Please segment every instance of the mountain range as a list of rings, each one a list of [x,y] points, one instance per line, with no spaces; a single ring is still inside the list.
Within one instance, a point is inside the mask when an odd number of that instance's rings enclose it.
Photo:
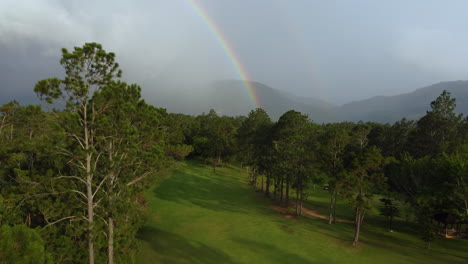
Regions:
[[[301,97],[287,93],[258,82],[251,82],[261,105],[267,112],[273,120],[277,120],[283,113],[291,109],[308,114],[311,119],[318,123],[345,121],[370,121],[384,123],[393,123],[403,118],[412,119],[417,119],[423,116],[430,108],[430,103],[446,89],[457,101],[456,112],[468,114],[468,81],[450,81],[442,82],[418,89],[410,93],[391,96],[378,96],[363,100],[351,102],[340,106],[336,106],[319,99]],[[163,100],[155,104],[166,108],[171,112],[179,112],[189,114],[198,114],[213,109],[222,115],[234,116],[247,115],[249,111],[255,107],[245,88],[245,84],[238,80],[223,80],[212,83],[209,91],[202,96],[174,96],[168,100],[166,96],[161,96]]]
[[[451,93],[452,98],[455,98],[457,106],[455,111],[458,113],[468,114],[468,81],[451,81],[449,82],[442,82],[418,89],[410,93],[403,94],[392,96],[380,96],[374,97],[364,100],[352,102],[338,107],[334,109],[338,121],[344,120],[353,121],[372,121],[384,123],[389,122],[396,122],[404,117],[408,119],[418,119],[423,116],[430,107],[430,103],[434,100],[445,90]]]
[[[442,82],[418,89],[412,92],[393,96],[378,96],[363,100],[356,101],[337,106],[319,99],[294,95],[258,82],[251,82],[260,105],[270,116],[273,120],[277,120],[284,113],[289,110],[295,110],[309,115],[310,119],[317,123],[348,121],[370,121],[382,123],[393,123],[404,118],[415,120],[423,116],[430,108],[430,103],[446,89],[457,101],[456,112],[468,115],[468,81],[450,81]],[[256,107],[253,103],[243,81],[237,80],[223,80],[212,82],[208,87],[201,85],[191,87],[184,92],[179,89],[165,89],[158,91],[157,96],[149,94],[143,95],[147,102],[156,106],[165,108],[170,112],[197,115],[213,109],[221,115],[234,116],[247,115],[249,111]],[[0,98],[0,105],[14,99],[24,104],[40,103],[32,93],[31,96]],[[157,87],[172,87],[168,84],[160,83]],[[189,93],[189,91],[204,91],[197,93]]]

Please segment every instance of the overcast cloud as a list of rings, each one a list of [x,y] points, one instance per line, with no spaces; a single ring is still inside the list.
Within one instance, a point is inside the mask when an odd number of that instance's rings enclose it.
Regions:
[[[467,1],[405,1],[383,1],[241,0],[198,0],[232,45],[253,80],[302,96],[322,98],[337,104],[379,95],[391,95],[409,91],[440,81],[468,79],[468,34]],[[168,93],[167,89],[177,89],[187,96],[203,94],[203,84],[213,80],[238,78],[231,62],[205,24],[186,0],[141,0],[137,1],[43,0],[0,0],[0,96],[9,98],[33,96],[32,89],[38,79],[62,75],[58,62],[62,46],[71,49],[86,42],[101,42],[106,50],[115,52],[124,72],[125,80],[142,84],[145,96],[150,98]]]

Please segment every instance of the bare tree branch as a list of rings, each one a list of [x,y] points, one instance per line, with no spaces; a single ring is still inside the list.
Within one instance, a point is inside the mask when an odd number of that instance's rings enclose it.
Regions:
[[[49,226],[53,225],[60,222],[68,219],[72,219],[76,217],[74,216],[69,216],[65,217],[51,223],[49,223],[45,226],[42,229],[42,230]]]
[[[92,195],[92,198],[94,198],[94,197],[97,193],[105,181],[107,180],[108,176],[107,174],[107,176],[103,178],[97,187],[95,191]]]
[[[75,176],[59,176],[55,178],[58,179],[62,179],[60,178],[71,179],[75,179],[80,181],[84,183],[85,184],[87,184],[87,182],[83,179],[79,177]]]
[[[142,180],[150,174],[150,172],[147,172],[145,173],[141,176],[131,181],[126,184],[128,186],[130,186],[137,183]]]
[[[84,197],[85,200],[89,199],[88,198],[83,192],[76,190],[69,190],[72,192],[77,193]]]

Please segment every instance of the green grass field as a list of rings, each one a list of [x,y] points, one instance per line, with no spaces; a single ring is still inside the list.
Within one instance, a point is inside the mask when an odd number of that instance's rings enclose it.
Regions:
[[[160,181],[147,197],[151,213],[149,221],[139,232],[140,247],[137,263],[285,263],[425,263],[468,263],[468,240],[436,238],[430,251],[426,250],[414,231],[414,226],[404,222],[396,222],[394,233],[387,232],[382,217],[369,215],[364,222],[360,246],[352,247],[353,229],[352,224],[342,223],[328,225],[326,220],[312,217],[302,217],[298,219],[288,219],[271,208],[272,202],[253,190],[248,184],[247,175],[238,168],[220,168],[215,175],[211,167],[188,162],[178,164],[172,175]],[[307,208],[326,214],[327,202],[327,192],[318,188],[309,198]],[[352,211],[343,203],[337,207],[338,217],[344,219],[352,219]]]

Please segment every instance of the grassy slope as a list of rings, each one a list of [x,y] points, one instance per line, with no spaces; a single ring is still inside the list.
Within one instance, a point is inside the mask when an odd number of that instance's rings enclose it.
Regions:
[[[139,233],[141,245],[136,263],[305,263],[468,263],[468,241],[437,238],[429,252],[421,248],[423,245],[414,233],[410,225],[397,222],[394,233],[385,232],[381,218],[376,216],[365,219],[360,246],[355,248],[350,245],[353,234],[353,225],[341,223],[329,225],[322,219],[304,217],[300,219],[287,219],[269,207],[271,203],[256,193],[248,186],[245,174],[234,168],[222,168],[214,175],[211,168],[192,163],[181,163],[172,176],[160,182],[156,188],[148,194],[149,205],[152,212],[150,221]],[[325,213],[327,200],[327,191],[318,190],[309,198],[308,207]],[[341,218],[352,218],[351,211],[342,203],[337,210],[339,214],[348,214]]]

